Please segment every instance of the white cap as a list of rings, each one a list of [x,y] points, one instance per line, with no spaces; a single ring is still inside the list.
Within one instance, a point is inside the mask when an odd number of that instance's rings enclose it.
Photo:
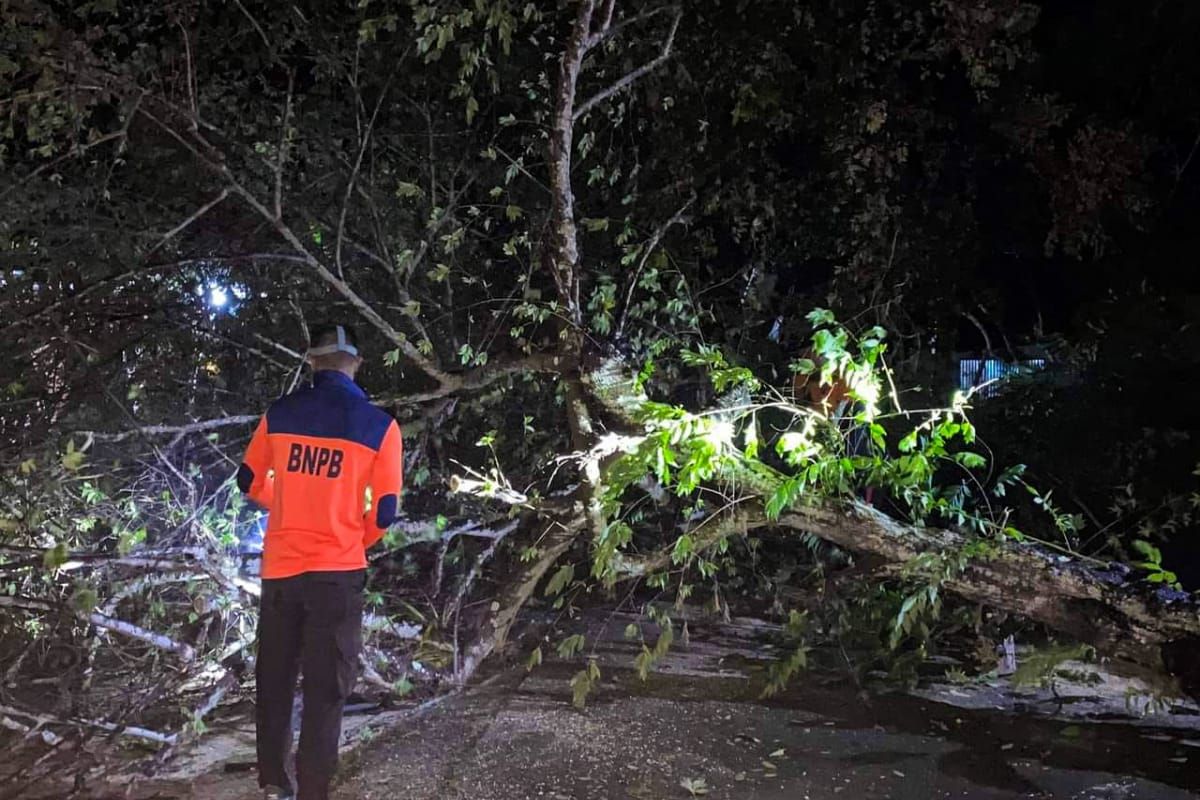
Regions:
[[[340,352],[355,356],[359,355],[356,347],[347,341],[345,330],[341,325],[336,325],[337,342],[314,348],[309,347],[308,355],[313,356],[320,356],[329,355]]]

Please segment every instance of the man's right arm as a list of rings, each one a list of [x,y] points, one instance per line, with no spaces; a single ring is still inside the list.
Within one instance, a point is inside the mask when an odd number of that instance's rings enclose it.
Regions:
[[[270,508],[273,497],[274,479],[270,473],[272,468],[272,455],[268,435],[267,415],[263,415],[257,426],[237,473],[237,484],[240,490],[256,503],[266,509]]]

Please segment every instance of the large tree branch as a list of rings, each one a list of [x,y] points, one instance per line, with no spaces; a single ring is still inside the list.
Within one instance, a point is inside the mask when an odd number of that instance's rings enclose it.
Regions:
[[[582,62],[587,52],[594,9],[594,0],[581,0],[576,18],[561,58],[548,149],[551,196],[551,269],[559,299],[566,311],[567,321],[577,329],[582,325],[582,311],[579,301],[579,265],[580,259],[571,180],[573,153],[574,118],[572,114]]]
[[[379,399],[373,402],[380,406],[403,406],[443,398],[454,394],[482,389],[508,376],[523,372],[558,373],[567,367],[567,359],[556,353],[539,353],[494,364],[459,374],[448,374],[445,382],[434,390]],[[206,433],[228,427],[255,424],[260,418],[260,414],[241,414],[172,425],[164,424],[146,425],[115,433],[85,430],[76,431],[77,434],[90,436],[97,441],[118,442],[138,436],[187,435]]]
[[[283,220],[275,219],[268,209],[251,193],[233,178],[228,169],[223,167],[223,171],[235,192],[270,223],[304,260],[306,264],[337,292],[343,296],[355,309],[362,316],[378,330],[400,351],[427,374],[444,386],[452,377],[423,355],[411,341],[393,327],[368,303],[345,282],[331,271],[307,249],[296,234]]]
[[[670,57],[675,36],[682,17],[682,8],[672,6],[673,16],[668,33],[663,42],[659,55],[650,61],[631,71],[611,85],[591,97],[575,109],[572,115],[572,120],[577,120],[586,114],[597,105],[616,94],[630,87],[634,83],[657,68]]]
[[[77,431],[92,437],[97,441],[118,442],[137,436],[147,436],[207,433],[224,427],[253,424],[258,421],[261,415],[235,415],[178,425],[148,425],[116,433],[110,433],[91,431]]]
[[[521,609],[533,593],[541,579],[549,569],[571,546],[586,527],[587,517],[580,514],[563,521],[554,521],[536,543],[538,555],[536,559],[521,566],[516,576],[509,580],[493,605],[496,610],[485,622],[476,640],[464,653],[455,675],[455,682],[462,686],[470,679],[483,661],[505,643]]]
[[[440,384],[444,384],[450,376],[432,361],[424,356],[412,342],[388,323],[376,310],[327,267],[307,248],[291,228],[239,181],[217,153],[204,153],[198,145],[190,141],[156,115],[142,108],[140,112],[199,159],[202,164],[219,175],[227,185],[227,190],[239,196],[271,226],[295,251],[307,266],[347,300],[355,310],[378,330],[411,361]]]
[[[602,4],[600,10],[601,23],[598,29],[592,36],[602,35],[611,29],[616,6],[616,0],[602,0]],[[589,37],[589,47],[595,46],[591,44],[592,37]]]
[[[76,612],[75,616],[102,629],[149,644],[159,649],[176,654],[183,662],[189,662],[195,658],[195,652],[191,646],[125,621],[113,618],[98,612]],[[15,608],[44,613],[57,610],[55,606],[43,601],[20,597],[0,596],[0,607]]]
[[[440,387],[431,391],[402,395],[390,399],[376,401],[381,405],[397,405],[424,402],[445,397],[454,394],[481,389],[507,376],[523,372],[536,372],[555,373],[564,371],[569,365],[568,359],[557,353],[538,353],[493,364],[463,373],[450,374]]]
[[[1159,670],[1164,668],[1164,650],[1178,643],[1200,642],[1200,609],[1194,601],[1162,602],[1151,592],[1123,580],[1123,576],[1101,571],[1026,543],[995,542],[995,553],[971,560],[961,574],[946,581],[946,588],[962,597],[1029,618],[1096,647],[1099,652]],[[796,507],[774,520],[768,519],[757,499],[738,504],[731,513],[710,518],[691,531],[696,551],[713,546],[723,538],[757,529],[775,527],[806,531],[847,550],[874,555],[901,564],[923,554],[954,554],[962,551],[971,540],[956,531],[903,524],[857,501],[844,507],[828,504]],[[672,563],[670,549],[664,549],[644,558],[625,560],[618,568],[625,577],[636,577],[667,569]]]

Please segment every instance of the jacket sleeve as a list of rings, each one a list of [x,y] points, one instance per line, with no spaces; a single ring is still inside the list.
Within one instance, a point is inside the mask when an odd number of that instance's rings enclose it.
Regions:
[[[388,527],[394,523],[398,516],[399,497],[402,487],[403,451],[401,431],[394,419],[390,424],[375,458],[370,481],[372,500],[372,508],[365,521],[364,547],[369,548],[380,540]]]
[[[240,490],[254,502],[266,509],[271,507],[274,491],[274,476],[270,473],[273,465],[271,449],[268,437],[268,426],[266,414],[258,423],[237,474],[237,484]]]

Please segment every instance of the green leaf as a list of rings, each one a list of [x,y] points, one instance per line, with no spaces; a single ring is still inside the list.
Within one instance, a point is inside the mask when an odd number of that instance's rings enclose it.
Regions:
[[[818,308],[812,310],[806,315],[806,319],[815,327],[819,327],[825,325],[832,325],[836,323],[836,318],[832,311]]]
[[[791,507],[805,487],[803,481],[798,477],[792,477],[780,484],[768,499],[765,505],[765,512],[768,519],[777,519],[782,512]]]
[[[979,454],[968,451],[957,453],[954,459],[961,465],[969,469],[976,469],[983,468],[987,463],[986,458]]]
[[[1132,541],[1131,547],[1145,557],[1147,561],[1156,567],[1161,564],[1162,555],[1160,550],[1149,542],[1141,539]]]
[[[678,564],[684,561],[693,554],[693,540],[688,534],[683,534],[677,539],[674,546],[671,557],[673,563]]]
[[[75,450],[74,440],[69,440],[66,450],[61,458],[61,463],[63,467],[69,471],[77,471],[83,466],[85,459],[85,454],[81,451]]]
[[[557,647],[557,652],[559,656],[565,659],[573,656],[582,650],[586,644],[586,637],[582,634],[575,634],[565,638]]]
[[[1011,526],[1006,526],[1003,531],[1004,535],[1019,542],[1024,541],[1025,537],[1023,533],[1018,529]]]
[[[457,250],[461,245],[465,237],[466,227],[459,227],[449,234],[442,236],[441,239],[443,246],[443,253],[450,254]]]
[[[424,194],[423,189],[415,183],[405,181],[401,181],[397,185],[395,193],[398,198],[405,199],[421,197]]]
[[[808,375],[814,372],[816,368],[815,362],[811,359],[806,358],[803,358],[792,361],[789,365],[790,370],[794,373]]]
[[[96,609],[99,604],[99,597],[97,591],[89,585],[80,583],[76,586],[70,598],[70,603],[73,609],[78,613],[82,615],[90,614]]]
[[[43,558],[44,566],[49,570],[53,570],[58,568],[68,560],[69,550],[65,542],[60,542],[52,548],[45,551]]]
[[[572,690],[572,703],[576,708],[583,709],[586,703],[586,699],[593,689],[600,676],[600,671],[595,659],[590,659],[587,667],[574,675],[570,683]]]
[[[562,592],[570,583],[573,580],[575,568],[573,564],[568,564],[561,566],[547,584],[544,590],[544,596],[549,597],[554,596]]]

